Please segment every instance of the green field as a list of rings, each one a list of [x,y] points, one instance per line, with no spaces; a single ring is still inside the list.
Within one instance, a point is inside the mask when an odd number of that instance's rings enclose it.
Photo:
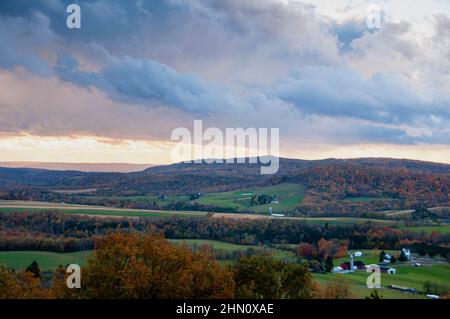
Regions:
[[[0,201],[0,213],[9,213],[26,212],[37,213],[47,211],[56,211],[68,214],[103,216],[132,217],[200,217],[206,216],[207,212],[191,211],[165,211],[147,210],[104,207],[98,206],[76,205],[44,202],[24,201]]]
[[[433,282],[450,284],[450,264],[437,264],[432,266],[416,267],[409,265],[397,265],[393,266],[397,269],[397,274],[390,275],[381,273],[381,286],[380,293],[385,298],[424,298],[424,294],[408,294],[388,288],[388,285],[392,284],[407,287],[414,288],[421,292],[423,288],[423,283],[428,280]],[[370,289],[366,287],[367,273],[363,271],[357,271],[349,274],[337,274],[333,273],[325,274],[313,274],[314,278],[318,280],[320,284],[326,284],[335,281],[344,281],[348,283],[356,298],[364,298],[370,294]]]
[[[436,232],[442,234],[449,234],[450,232],[450,225],[446,224],[447,225],[426,226],[418,226],[404,227],[401,229],[405,229],[410,231],[419,232],[424,232],[430,234],[434,232]]]
[[[382,287],[380,291],[384,298],[424,298],[424,294],[408,294],[388,288],[388,285],[392,284],[400,286],[414,288],[421,292],[425,281],[430,281],[438,283],[446,283],[450,286],[450,264],[443,262],[436,258],[431,258],[427,264],[424,264],[420,267],[413,267],[410,262],[398,263],[390,266],[397,269],[397,273],[393,275],[381,273],[381,283]],[[366,282],[368,275],[365,271],[357,271],[352,273],[346,274],[331,273],[323,274],[314,273],[313,276],[322,284],[339,281],[343,281],[349,284],[352,291],[357,298],[364,298],[370,294],[370,289],[366,287]],[[377,264],[380,250],[357,250],[363,253],[363,257],[355,257],[355,260],[360,260],[367,264]],[[334,266],[338,266],[344,262],[349,261],[349,257],[344,257],[333,260]],[[400,252],[397,250],[385,250],[385,252],[397,256]]]
[[[84,251],[69,253],[56,253],[52,252],[30,251],[12,251],[10,252],[0,252],[0,264],[3,264],[18,270],[23,269],[30,265],[33,261],[37,262],[41,270],[55,270],[59,265],[65,266],[68,264],[77,264],[81,266],[85,265],[88,257],[92,254],[92,251]]]
[[[369,264],[375,264],[379,262],[379,255],[381,252],[381,250],[356,250],[355,251],[351,251],[347,252],[349,253],[357,251],[364,253],[362,257],[354,257],[354,260],[359,260],[363,261],[366,265]],[[345,256],[347,257],[338,258],[333,260],[335,266],[338,266],[344,262],[349,261],[349,256]],[[397,250],[385,250],[384,249],[385,253],[392,254],[396,256],[401,252]]]
[[[220,207],[234,208],[240,211],[260,213],[268,213],[270,207],[272,207],[274,213],[280,213],[293,211],[298,204],[302,201],[304,195],[304,191],[301,185],[284,183],[283,184],[273,185],[265,187],[257,187],[227,192],[211,193],[205,193],[198,199],[194,201],[204,205],[208,205]],[[270,204],[251,206],[251,197],[258,194],[260,195],[264,194],[281,198],[278,204],[274,203]]]
[[[302,201],[304,194],[303,187],[297,184],[282,183],[282,184],[250,188],[227,192],[218,192],[202,194],[200,198],[191,201],[189,194],[181,195],[175,195],[167,194],[168,198],[164,200],[160,200],[157,196],[153,195],[143,196],[123,196],[105,197],[93,196],[87,195],[92,199],[103,200],[107,199],[136,201],[151,203],[155,202],[161,205],[171,202],[179,202],[198,203],[203,205],[207,205],[224,208],[234,208],[240,211],[260,213],[268,213],[269,207],[273,207],[273,213],[293,211],[298,204]],[[251,196],[254,194],[263,194],[280,197],[281,201],[277,204],[270,204],[254,206],[251,205]]]
[[[70,253],[61,253],[34,251],[12,251],[10,252],[0,252],[0,263],[16,269],[24,269],[34,261],[37,261],[42,271],[43,270],[54,270],[60,265],[66,266],[65,265],[73,263],[78,264],[81,266],[85,265],[88,257],[92,255],[93,251],[85,251]],[[248,249],[261,249],[265,250],[275,258],[287,261],[293,261],[296,259],[295,255],[291,252],[259,245],[241,245],[212,240],[190,239],[170,239],[169,242],[176,244],[187,244],[190,248],[198,247],[204,243],[211,245],[214,250],[239,251],[244,251]],[[233,260],[229,260],[228,262],[233,262]]]

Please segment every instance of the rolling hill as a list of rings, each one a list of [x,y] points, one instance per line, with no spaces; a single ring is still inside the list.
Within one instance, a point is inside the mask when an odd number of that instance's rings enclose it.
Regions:
[[[122,173],[101,173],[20,168],[0,168],[0,199],[63,201],[75,203],[107,205],[132,208],[169,209],[215,210],[210,201],[201,200],[194,202],[179,198],[196,193],[214,193],[227,192],[257,187],[266,187],[283,183],[296,184],[304,188],[303,199],[296,210],[302,214],[315,213],[339,214],[346,213],[360,214],[365,212],[395,209],[407,209],[419,206],[450,206],[450,165],[418,161],[377,158],[351,159],[301,160],[280,158],[280,170],[275,175],[260,175],[259,164],[234,164],[181,163],[152,167],[140,172]],[[145,204],[134,200],[138,197],[157,196],[161,194],[171,195],[170,207],[165,203],[147,200]],[[138,208],[136,202],[141,203]]]

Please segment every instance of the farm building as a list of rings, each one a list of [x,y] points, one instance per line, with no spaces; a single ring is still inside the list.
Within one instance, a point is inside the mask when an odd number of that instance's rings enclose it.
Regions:
[[[380,269],[382,273],[392,274],[396,274],[397,270],[395,268],[383,265],[380,265]]]
[[[359,261],[353,261],[353,269],[351,269],[351,261],[342,263],[340,266],[343,270],[365,270],[365,266],[364,262],[357,260]]]
[[[407,260],[411,260],[411,256],[412,258],[411,254],[410,249],[404,248],[402,248],[401,252]]]

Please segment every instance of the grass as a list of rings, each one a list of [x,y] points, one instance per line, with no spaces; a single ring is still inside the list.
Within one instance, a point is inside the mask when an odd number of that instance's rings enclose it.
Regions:
[[[434,282],[450,284],[450,265],[446,264],[436,264],[431,266],[415,267],[408,265],[400,265],[393,266],[397,269],[397,274],[392,275],[381,273],[381,283],[382,287],[380,291],[384,298],[424,298],[423,294],[406,294],[402,292],[393,290],[387,287],[391,284],[418,289],[419,292],[422,291],[424,282],[429,280]],[[367,273],[363,271],[357,271],[346,275],[333,273],[325,274],[312,274],[320,283],[324,284],[335,281],[343,280],[349,284],[352,291],[356,297],[363,298],[370,294],[370,289],[366,287]]]
[[[422,291],[424,282],[429,281],[440,283],[444,283],[450,285],[450,264],[439,262],[435,259],[431,260],[435,260],[430,264],[419,267],[415,267],[408,263],[398,263],[391,266],[397,269],[397,274],[390,275],[383,273],[381,275],[381,283],[382,287],[379,292],[386,298],[424,298],[424,294],[408,294],[388,288],[389,284],[413,288]],[[364,298],[370,294],[370,289],[366,287],[367,273],[363,271],[357,271],[349,274],[339,274],[335,273],[321,274],[313,274],[314,278],[321,284],[326,284],[331,282],[344,281],[349,284],[354,295],[358,298]],[[355,261],[359,260],[363,261],[366,265],[378,263],[379,250],[357,250],[363,253],[363,257],[355,257]],[[334,259],[334,265],[337,266],[344,262],[349,261],[349,257]],[[399,254],[399,250],[385,250],[386,253],[391,254],[395,256]]]
[[[56,253],[52,252],[30,251],[10,251],[6,252],[0,252],[0,263],[8,266],[17,270],[22,270],[29,266],[33,261],[37,262],[41,270],[56,270],[60,265],[65,266],[68,264],[77,264],[81,266],[85,265],[88,258],[92,253],[92,251],[84,251],[69,253]]]
[[[359,260],[363,261],[366,265],[369,264],[377,264],[379,261],[379,255],[381,252],[381,250],[357,250],[353,251],[349,251],[349,253],[357,251],[359,251],[363,253],[363,257],[354,257],[354,261]],[[344,262],[349,261],[349,256],[345,256],[347,257],[338,258],[333,260],[335,266],[338,266]],[[398,250],[383,250],[388,254],[392,254],[395,256],[399,254],[401,252]]]
[[[58,211],[67,214],[90,215],[101,216],[133,217],[199,217],[206,216],[207,212],[189,211],[161,211],[149,210],[129,209],[113,208],[94,206],[90,207],[86,205],[75,205],[43,202],[9,201],[0,201],[0,213],[9,213],[26,212],[37,213],[52,210]]]
[[[420,233],[423,232],[430,234],[434,232],[436,232],[442,234],[449,234],[450,232],[450,225],[448,224],[444,225],[428,226],[418,226],[404,227],[401,229],[405,229],[411,231]]]
[[[217,206],[218,207],[234,208],[241,211],[260,213],[268,213],[270,207],[272,207],[274,213],[280,213],[293,211],[303,199],[304,191],[301,186],[296,184],[284,183],[265,187],[258,187],[238,190],[229,192],[209,193],[203,194],[199,199],[192,201],[205,205]],[[251,204],[251,196],[258,194],[264,194],[272,196],[277,196],[282,200],[277,204],[273,203],[269,204],[253,206]]]

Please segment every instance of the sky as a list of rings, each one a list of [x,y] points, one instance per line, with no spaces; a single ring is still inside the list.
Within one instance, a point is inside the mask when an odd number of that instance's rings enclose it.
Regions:
[[[280,156],[306,159],[366,157],[396,157],[450,163],[450,1],[444,0],[341,0],[245,0],[190,1],[172,0],[96,0],[92,1],[58,0],[0,0],[0,162],[9,161],[131,163],[171,163],[171,132],[178,127],[192,128],[194,119],[202,119],[205,127],[280,128]],[[68,29],[66,7],[71,3],[79,4],[81,9],[81,29]],[[381,9],[380,28],[368,28],[367,21],[373,3]]]

